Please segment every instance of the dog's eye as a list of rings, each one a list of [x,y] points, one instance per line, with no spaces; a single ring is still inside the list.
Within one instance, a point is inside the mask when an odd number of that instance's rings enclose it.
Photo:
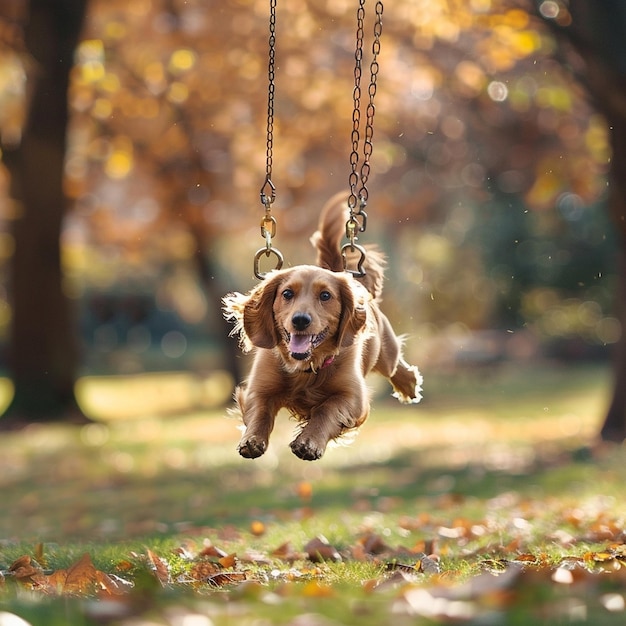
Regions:
[[[331,299],[332,297],[331,293],[325,290],[320,292],[319,299],[322,301],[327,301]]]
[[[283,298],[286,300],[290,300],[294,297],[294,293],[293,290],[289,289],[285,289],[282,293]]]

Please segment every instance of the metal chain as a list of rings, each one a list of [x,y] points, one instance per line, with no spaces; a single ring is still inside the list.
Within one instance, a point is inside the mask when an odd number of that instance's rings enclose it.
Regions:
[[[359,132],[360,122],[360,109],[361,89],[360,85],[362,74],[363,44],[364,34],[365,0],[359,0],[359,6],[357,12],[357,21],[355,59],[353,99],[352,128],[351,136],[352,148],[350,158],[351,172],[349,176],[350,195],[348,200],[348,204],[351,210],[351,215],[357,204],[357,187],[359,180],[359,176],[357,170],[359,159],[359,154],[360,136]]]
[[[373,151],[373,126],[375,111],[374,100],[377,89],[377,78],[379,70],[378,57],[380,50],[380,38],[382,34],[382,26],[383,4],[380,0],[376,2],[375,8],[376,18],[374,28],[374,38],[372,46],[372,58],[370,64],[370,80],[368,88],[369,99],[366,110],[366,123],[363,147],[363,161],[358,172],[360,140],[361,102],[361,86],[363,51],[365,8],[365,0],[359,0],[357,17],[353,101],[352,130],[351,134],[352,150],[350,156],[351,171],[349,177],[350,194],[348,200],[350,216],[346,224],[346,236],[350,242],[342,247],[344,269],[359,277],[364,276],[363,264],[365,259],[365,249],[355,243],[357,239],[357,233],[366,231],[367,215],[364,209],[367,205],[369,194],[367,187],[370,171],[369,161]],[[356,270],[348,270],[347,249],[353,252],[358,251],[360,255]],[[357,192],[359,181],[361,185]]]
[[[378,1],[375,8],[376,12],[376,19],[374,27],[374,38],[372,46],[372,59],[370,65],[370,81],[368,89],[369,100],[366,111],[366,124],[363,150],[364,154],[364,160],[361,167],[360,178],[361,176],[361,187],[359,191],[359,197],[361,204],[366,204],[368,199],[367,182],[369,178],[370,170],[369,160],[373,151],[373,126],[375,111],[374,101],[377,89],[377,78],[379,70],[378,55],[380,52],[380,39],[382,32],[382,25],[383,3]]]
[[[265,247],[257,251],[254,258],[254,274],[259,279],[265,278],[266,273],[260,271],[259,267],[260,259],[263,254],[268,258],[272,252],[276,257],[276,264],[275,269],[280,269],[283,264],[283,257],[280,251],[272,246],[271,242],[276,233],[277,221],[271,213],[271,206],[276,198],[276,188],[272,180],[273,151],[274,113],[275,83],[276,29],[276,8],[277,0],[270,0],[268,71],[268,96],[267,119],[266,148],[266,175],[260,191],[260,199],[265,209],[265,213],[261,221],[261,234],[265,241]]]
[[[268,94],[267,115],[266,148],[266,174],[263,186],[261,187],[260,196],[262,204],[266,207],[272,204],[276,196],[276,191],[271,179],[273,162],[273,142],[274,120],[275,81],[276,31],[276,6],[277,0],[270,0],[269,38],[268,69]]]

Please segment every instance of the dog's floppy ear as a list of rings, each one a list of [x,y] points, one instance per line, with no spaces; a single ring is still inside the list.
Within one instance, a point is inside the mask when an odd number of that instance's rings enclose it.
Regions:
[[[355,336],[365,326],[367,318],[367,298],[369,295],[361,286],[357,284],[351,276],[342,276],[340,282],[340,294],[342,305],[341,316],[336,336],[337,346],[348,346],[352,344]]]
[[[266,348],[270,349],[276,346],[279,340],[275,327],[273,315],[273,302],[279,285],[283,279],[283,272],[272,272],[246,295],[238,292],[230,293],[222,299],[223,305],[224,317],[235,324],[231,335],[239,334],[241,350],[248,352],[254,347]]]
[[[256,347],[270,349],[275,347],[280,340],[275,324],[273,312],[273,305],[279,285],[284,281],[284,272],[272,272],[258,285],[250,293],[243,311],[243,328],[251,344]]]

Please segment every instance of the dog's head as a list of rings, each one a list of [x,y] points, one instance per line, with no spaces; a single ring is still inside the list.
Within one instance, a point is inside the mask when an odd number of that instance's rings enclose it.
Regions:
[[[231,294],[224,299],[225,316],[236,323],[234,331],[240,333],[243,349],[248,350],[252,347],[270,349],[278,347],[285,361],[291,364],[293,369],[319,368],[326,358],[336,355],[341,347],[350,345],[366,324],[368,292],[349,274],[335,272],[307,265],[272,272],[248,294]]]

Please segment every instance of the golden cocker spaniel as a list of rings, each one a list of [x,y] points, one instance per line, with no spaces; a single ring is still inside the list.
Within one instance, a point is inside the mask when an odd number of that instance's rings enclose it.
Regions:
[[[417,368],[406,363],[402,355],[402,340],[396,336],[389,321],[379,308],[383,277],[384,255],[373,246],[368,246],[364,265],[365,277],[357,278],[345,271],[340,246],[349,212],[344,193],[332,199],[322,211],[318,230],[311,240],[317,251],[317,266],[305,265],[269,272],[265,279],[247,294],[231,293],[223,299],[225,317],[236,324],[232,334],[239,334],[243,352],[256,349],[248,379],[236,389],[234,397],[246,428],[237,449],[244,458],[256,458],[265,453],[278,409],[287,408],[300,423],[299,432],[290,445],[294,454],[304,460],[315,460],[322,457],[328,442],[361,425],[369,415],[370,399],[365,377],[370,371],[377,371],[391,381],[395,396],[403,403],[420,402],[422,378]]]

